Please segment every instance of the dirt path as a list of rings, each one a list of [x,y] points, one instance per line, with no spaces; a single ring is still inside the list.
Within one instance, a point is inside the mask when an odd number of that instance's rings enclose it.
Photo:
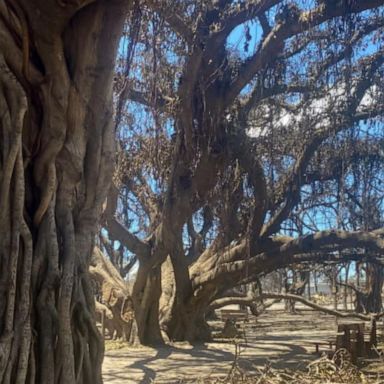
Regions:
[[[150,383],[178,383],[182,379],[187,379],[226,374],[230,368],[234,358],[235,347],[234,343],[214,342],[194,346],[184,343],[176,343],[172,346],[155,349],[142,347],[132,348],[125,348],[106,352],[103,370],[105,384]],[[246,347],[242,348],[239,360],[240,367],[250,371],[263,367],[269,359],[274,367],[299,369],[304,368],[307,363],[315,358],[313,340],[323,339],[336,333],[336,325],[333,317],[306,310],[296,315],[290,315],[278,310],[272,310],[258,318],[257,323],[252,319],[245,329],[246,339]],[[219,326],[219,322],[212,325]]]

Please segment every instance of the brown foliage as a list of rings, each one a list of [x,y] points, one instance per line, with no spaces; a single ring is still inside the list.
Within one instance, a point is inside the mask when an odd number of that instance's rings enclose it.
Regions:
[[[131,85],[130,91],[120,95],[127,103],[119,128],[120,158],[117,174],[120,206],[110,212],[105,224],[110,237],[120,242],[138,259],[138,270],[132,294],[142,342],[159,342],[158,309],[161,292],[161,266],[169,256],[174,280],[165,290],[169,303],[161,311],[162,325],[171,339],[197,339],[207,336],[204,315],[210,303],[219,298],[229,289],[252,280],[258,275],[296,263],[360,258],[359,250],[368,247],[378,254],[383,252],[383,237],[364,226],[352,231],[323,230],[334,225],[328,223],[315,227],[311,222],[318,206],[325,210],[330,223],[334,218],[331,212],[338,208],[332,203],[336,190],[346,194],[353,189],[344,188],[356,163],[367,161],[382,172],[381,134],[364,135],[360,129],[367,118],[372,131],[383,111],[383,95],[379,85],[382,78],[383,52],[379,43],[384,20],[378,13],[381,3],[373,1],[353,2],[348,9],[338,3],[332,5],[309,1],[306,8],[298,1],[295,7],[284,7],[283,1],[243,2],[219,1],[210,3],[177,1],[168,4],[150,0],[140,11],[145,25],[139,30],[131,66],[134,70],[129,77],[124,75],[124,57],[118,72],[119,78]],[[246,44],[243,50],[231,46],[231,32],[243,26],[245,32],[238,35]],[[252,21],[256,26],[254,51],[250,52]],[[367,41],[375,47],[374,52],[363,54]],[[285,236],[289,222],[296,223],[291,236]],[[335,252],[346,249],[358,250],[356,254]],[[148,338],[143,335],[157,330]],[[276,10],[279,17],[271,17]]]

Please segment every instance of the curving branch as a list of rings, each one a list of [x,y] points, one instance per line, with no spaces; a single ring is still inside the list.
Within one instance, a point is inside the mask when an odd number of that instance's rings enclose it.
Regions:
[[[379,254],[384,254],[384,240],[374,232],[367,232],[361,231],[351,232],[333,230],[329,231],[322,231],[290,240],[288,240],[280,246],[262,252],[248,259],[245,258],[247,247],[247,241],[243,240],[237,244],[223,250],[215,258],[220,262],[215,262],[210,268],[204,267],[205,272],[198,274],[191,274],[193,281],[193,285],[197,287],[204,284],[222,281],[239,281],[244,279],[246,271],[251,276],[255,276],[259,273],[266,273],[295,264],[305,262],[325,262],[347,260],[355,259],[357,255],[351,254],[340,255],[332,251],[341,249],[369,247],[373,251]]]
[[[297,93],[303,94],[312,91],[321,94],[322,90],[315,88],[315,81],[331,67],[346,58],[351,52],[351,47],[356,44],[372,32],[378,30],[384,26],[384,19],[380,18],[373,22],[367,23],[360,29],[355,32],[347,46],[340,52],[336,55],[330,55],[320,66],[315,68],[315,73],[306,83],[298,83],[294,81],[290,83],[277,83],[270,87],[266,87],[262,84],[256,83],[254,89],[246,100],[242,102],[242,108],[241,112],[245,122],[251,110],[259,103],[263,100],[271,98],[282,94]],[[313,37],[309,37],[299,47],[283,56],[285,59],[295,55],[305,48],[313,41]],[[293,107],[286,105],[288,109],[293,109],[298,110],[301,105],[296,105]],[[366,118],[366,117],[357,118],[357,121]],[[272,103],[275,100],[271,99]],[[366,116],[369,112],[363,116]]]
[[[264,28],[265,33],[268,29],[267,22],[265,14],[269,9],[278,4],[282,2],[282,0],[255,0],[248,2],[250,3],[245,2],[241,4],[237,4],[230,8],[226,13],[226,15],[221,22],[221,27],[220,31],[216,33],[215,38],[218,39],[223,40],[231,33],[233,29],[242,24],[257,17],[259,17]]]
[[[225,105],[230,106],[241,91],[254,77],[262,68],[265,68],[277,59],[284,49],[285,41],[333,18],[345,15],[346,10],[343,2],[332,3],[331,6],[328,2],[324,2],[316,8],[309,11],[304,11],[295,16],[295,20],[288,19],[276,24],[262,42],[260,47],[256,53],[245,61],[243,63],[238,75],[233,81],[226,94],[226,100]],[[383,4],[378,0],[365,0],[352,3],[348,11],[350,13],[357,13],[374,8]]]
[[[140,239],[132,233],[114,217],[110,217],[107,222],[108,226],[108,230],[113,238],[119,241],[129,250],[133,253],[140,259],[145,259],[149,257],[151,248],[148,243]]]
[[[354,93],[343,110],[339,112],[341,118],[341,122],[332,127],[328,125],[317,129],[314,133],[304,145],[301,153],[291,170],[277,189],[283,191],[284,201],[281,206],[263,229],[262,236],[268,236],[277,231],[282,223],[288,216],[292,209],[298,202],[300,195],[300,189],[305,179],[304,174],[314,154],[324,141],[331,136],[350,127],[353,123],[351,120],[355,114],[363,98],[367,91],[372,85],[372,77],[384,62],[384,56],[382,51],[372,56],[370,61],[366,67],[362,69],[362,78],[356,86]],[[314,124],[318,124],[316,120]]]
[[[158,13],[169,25],[173,30],[189,44],[193,42],[194,33],[192,29],[188,25],[187,21],[170,6],[168,2],[160,0],[149,0],[145,3],[154,11]]]

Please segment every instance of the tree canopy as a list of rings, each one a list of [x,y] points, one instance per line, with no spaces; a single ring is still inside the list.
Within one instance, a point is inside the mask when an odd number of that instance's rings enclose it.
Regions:
[[[133,293],[139,328],[153,327],[152,317],[158,318],[158,304],[162,285],[161,318],[169,337],[177,339],[206,337],[202,319],[194,319],[209,308],[209,303],[225,294],[228,289],[256,279],[258,275],[298,262],[317,262],[362,257],[360,250],[367,247],[380,254],[383,248],[379,220],[369,228],[346,216],[357,214],[362,194],[362,173],[371,172],[372,198],[378,210],[382,212],[383,132],[382,126],[383,94],[380,86],[383,76],[383,10],[379,2],[370,2],[256,1],[173,2],[166,5],[151,1],[139,10],[142,26],[136,25],[128,30],[117,78],[119,151],[115,186],[110,195],[110,209],[105,222],[111,239],[122,244],[121,254],[138,259],[138,269]],[[148,338],[160,341],[160,330]],[[161,284],[161,264],[165,278]],[[146,342],[146,336],[140,335],[142,342]]]

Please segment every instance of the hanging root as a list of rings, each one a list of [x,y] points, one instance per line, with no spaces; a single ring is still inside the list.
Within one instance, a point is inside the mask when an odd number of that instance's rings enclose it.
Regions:
[[[24,91],[8,67],[3,56],[0,56],[0,106],[3,117],[0,126],[0,136],[4,141],[2,148],[4,160],[0,189],[0,213],[1,217],[0,228],[2,233],[0,237],[0,286],[4,284],[7,288],[2,297],[0,324],[0,382],[6,384],[11,383],[20,384],[24,383],[27,372],[28,358],[30,348],[31,330],[29,319],[29,296],[30,268],[32,257],[32,250],[29,231],[25,224],[23,215],[25,191],[25,185],[22,152],[22,129],[27,106]],[[15,359],[19,362],[16,377],[12,377]]]
[[[8,1],[9,5],[13,8],[20,22],[22,33],[22,72],[28,82],[30,79],[29,56],[30,58],[30,42],[28,26],[27,20],[24,12],[22,8],[16,2],[12,1]]]
[[[45,180],[44,187],[40,203],[38,208],[35,213],[34,218],[34,226],[38,227],[43,217],[46,212],[53,197],[55,191],[56,185],[56,171],[55,164],[51,163],[48,168],[48,173]]]

